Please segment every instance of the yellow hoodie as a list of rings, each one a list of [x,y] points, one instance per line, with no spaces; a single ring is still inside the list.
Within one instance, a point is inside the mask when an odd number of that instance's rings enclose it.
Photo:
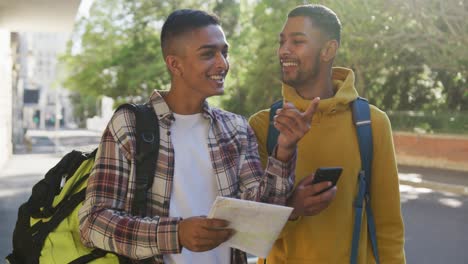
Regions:
[[[333,82],[336,94],[332,98],[321,100],[319,107],[313,118],[311,130],[299,141],[296,171],[296,183],[320,167],[343,167],[343,172],[338,182],[336,196],[328,208],[317,215],[304,217],[288,222],[279,238],[275,243],[267,259],[267,264],[326,263],[341,264],[349,262],[354,219],[353,203],[357,192],[357,177],[361,165],[358,145],[350,104],[358,95],[354,87],[354,74],[351,70],[343,68],[333,68]],[[371,205],[376,223],[378,247],[381,264],[400,263],[405,263],[404,242],[404,229],[401,212],[397,169],[389,119],[386,114],[375,107],[371,105],[371,116],[374,152],[372,167],[371,196]],[[257,136],[261,158],[264,165],[267,159],[266,142],[269,119],[269,109],[254,114],[249,121]],[[375,263],[366,226],[368,221],[364,215],[362,224],[358,263]],[[284,99],[292,103],[303,112],[311,102],[300,97],[293,88],[283,84],[282,91]]]

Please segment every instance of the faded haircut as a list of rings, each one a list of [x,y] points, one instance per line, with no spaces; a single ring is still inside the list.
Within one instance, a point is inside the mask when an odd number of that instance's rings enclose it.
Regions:
[[[177,37],[185,33],[195,29],[211,25],[220,25],[220,21],[218,17],[214,14],[210,14],[204,11],[191,9],[181,9],[175,11],[170,14],[164,23],[162,29],[160,39],[161,43],[161,47],[163,54],[164,58],[169,54],[172,44],[171,42]]]
[[[304,5],[298,6],[290,11],[288,15],[288,18],[301,16],[309,18],[315,27],[316,27],[330,39],[335,39],[339,44],[341,37],[341,30],[342,28],[341,23],[336,13],[327,7],[322,5],[311,4]]]

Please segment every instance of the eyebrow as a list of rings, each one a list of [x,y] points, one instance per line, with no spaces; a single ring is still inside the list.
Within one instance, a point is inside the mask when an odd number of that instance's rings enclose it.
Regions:
[[[306,37],[307,35],[305,33],[301,32],[291,32],[293,33],[289,33],[288,35],[293,36],[301,36]],[[280,37],[284,37],[284,34],[282,33],[281,32]]]
[[[218,45],[212,44],[206,44],[208,45],[203,45],[196,50],[199,51],[197,50],[209,49],[218,49],[219,47]],[[229,46],[230,45],[226,44],[222,47],[222,49],[229,48]]]

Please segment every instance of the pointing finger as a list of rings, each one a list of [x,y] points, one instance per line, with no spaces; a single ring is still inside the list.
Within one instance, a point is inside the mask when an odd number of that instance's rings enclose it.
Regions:
[[[318,107],[320,101],[320,97],[315,97],[311,102],[309,106],[305,112],[304,113],[304,117],[309,118],[307,119],[312,118],[313,115],[316,111]]]

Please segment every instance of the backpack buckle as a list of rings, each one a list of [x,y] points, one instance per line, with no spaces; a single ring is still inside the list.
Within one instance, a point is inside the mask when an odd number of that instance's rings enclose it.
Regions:
[[[155,139],[154,133],[150,133],[144,132],[140,135],[142,135],[142,138],[144,142],[149,143],[153,143]]]
[[[356,126],[360,126],[367,125],[371,124],[371,120],[365,120],[361,121],[356,121],[355,124]]]
[[[364,170],[361,170],[358,175],[358,193],[355,199],[354,203],[354,207],[357,208],[363,208],[363,200],[365,200],[367,195],[366,194],[366,185],[365,174]]]

